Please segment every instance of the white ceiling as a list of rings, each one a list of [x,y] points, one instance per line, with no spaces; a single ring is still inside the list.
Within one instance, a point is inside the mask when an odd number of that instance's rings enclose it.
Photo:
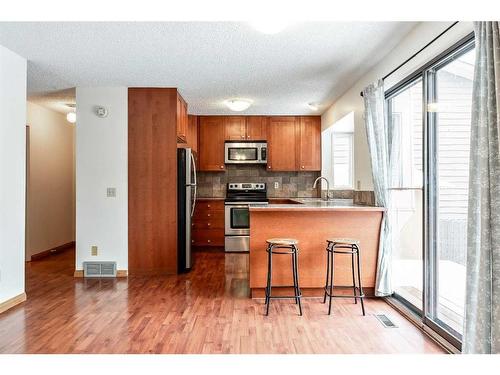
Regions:
[[[251,99],[255,102],[244,114],[314,114],[306,105],[310,102],[320,103],[320,114],[397,44],[416,24],[405,22],[310,22],[293,24],[280,33],[272,35],[262,34],[246,23],[223,22],[103,23],[66,23],[62,22],[16,23],[0,22],[0,44],[28,59],[28,90],[30,99],[64,111],[57,103],[68,101],[73,90],[67,90],[79,86],[108,86],[177,87],[189,105],[189,114],[226,114],[231,112],[221,103],[227,98],[238,97]]]

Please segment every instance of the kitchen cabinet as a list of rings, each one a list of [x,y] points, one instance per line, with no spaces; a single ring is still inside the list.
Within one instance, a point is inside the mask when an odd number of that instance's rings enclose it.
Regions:
[[[266,140],[267,116],[224,116],[225,140],[230,141],[259,141]]]
[[[245,116],[225,116],[224,118],[225,140],[231,140],[235,141],[240,140],[246,140],[246,120]]]
[[[177,154],[176,135],[178,128],[178,94],[176,89],[168,88],[128,88],[128,270],[130,275],[160,275],[177,273],[177,184],[172,182],[177,181]]]
[[[297,149],[298,153],[297,168],[298,171],[321,171],[321,118],[318,116],[301,116],[298,121],[297,134]]]
[[[192,246],[224,246],[224,200],[201,200],[196,203],[195,211],[192,223]]]
[[[187,132],[185,143],[178,140],[177,147],[180,148],[191,148],[194,153],[196,158],[198,147],[198,116],[194,115],[188,115],[188,119]]]
[[[268,116],[246,116],[246,140],[263,141],[267,140],[267,128]]]
[[[177,132],[177,142],[183,143],[187,143],[188,123],[187,104],[178,92],[177,95],[177,122],[176,126]]]
[[[297,145],[298,147],[297,136],[298,118],[294,116],[271,116],[269,120],[267,131],[268,143],[268,156],[267,169],[270,171],[297,171]]]
[[[200,116],[198,125],[199,137],[198,151],[199,171],[225,171],[224,154],[224,139],[225,137],[224,116]]]

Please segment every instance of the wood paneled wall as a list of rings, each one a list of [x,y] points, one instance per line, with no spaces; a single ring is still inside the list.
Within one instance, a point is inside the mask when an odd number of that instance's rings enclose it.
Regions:
[[[177,90],[173,88],[130,88],[128,95],[128,130],[129,232],[129,275],[138,275],[176,274],[177,270],[177,171],[176,122]]]

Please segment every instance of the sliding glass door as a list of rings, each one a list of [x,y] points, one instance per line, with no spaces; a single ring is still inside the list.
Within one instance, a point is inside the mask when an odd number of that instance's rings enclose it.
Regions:
[[[423,304],[423,254],[422,250],[423,228],[422,223],[423,207],[422,203],[423,195],[423,94],[422,78],[418,78],[392,96],[388,103],[390,131],[392,140],[390,149],[392,178],[391,185],[391,212],[393,252],[393,282],[395,293],[417,311],[421,311]]]
[[[450,339],[456,346],[460,345],[462,331],[465,295],[465,274],[468,195],[469,151],[474,60],[473,40],[469,40],[437,59],[387,94],[387,105],[390,136],[392,140],[391,151],[392,191],[391,216],[393,227],[393,278],[395,297],[421,316],[424,323]]]
[[[426,317],[456,337],[460,337],[462,332],[465,295],[465,274],[468,198],[470,135],[473,73],[474,69],[474,49],[466,48],[451,56],[427,72],[428,82],[428,121],[430,132],[429,152],[432,156],[429,160],[429,202],[428,213],[430,221],[428,251],[430,278],[428,293],[428,307]]]

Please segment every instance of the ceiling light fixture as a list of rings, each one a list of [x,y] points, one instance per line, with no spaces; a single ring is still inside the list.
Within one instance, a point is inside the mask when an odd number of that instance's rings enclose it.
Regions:
[[[250,107],[251,103],[252,105],[252,100],[242,99],[229,99],[224,101],[224,103],[230,110],[235,111],[243,111]]]
[[[253,21],[249,23],[253,28],[265,34],[276,34],[282,31],[290,25],[290,22],[284,20],[268,19],[262,19],[260,20]]]
[[[317,111],[319,109],[319,105],[316,103],[311,103],[313,102],[307,104],[310,109],[314,111]]]
[[[75,123],[76,121],[76,113],[74,112],[69,112],[66,117],[67,121],[71,123]]]

